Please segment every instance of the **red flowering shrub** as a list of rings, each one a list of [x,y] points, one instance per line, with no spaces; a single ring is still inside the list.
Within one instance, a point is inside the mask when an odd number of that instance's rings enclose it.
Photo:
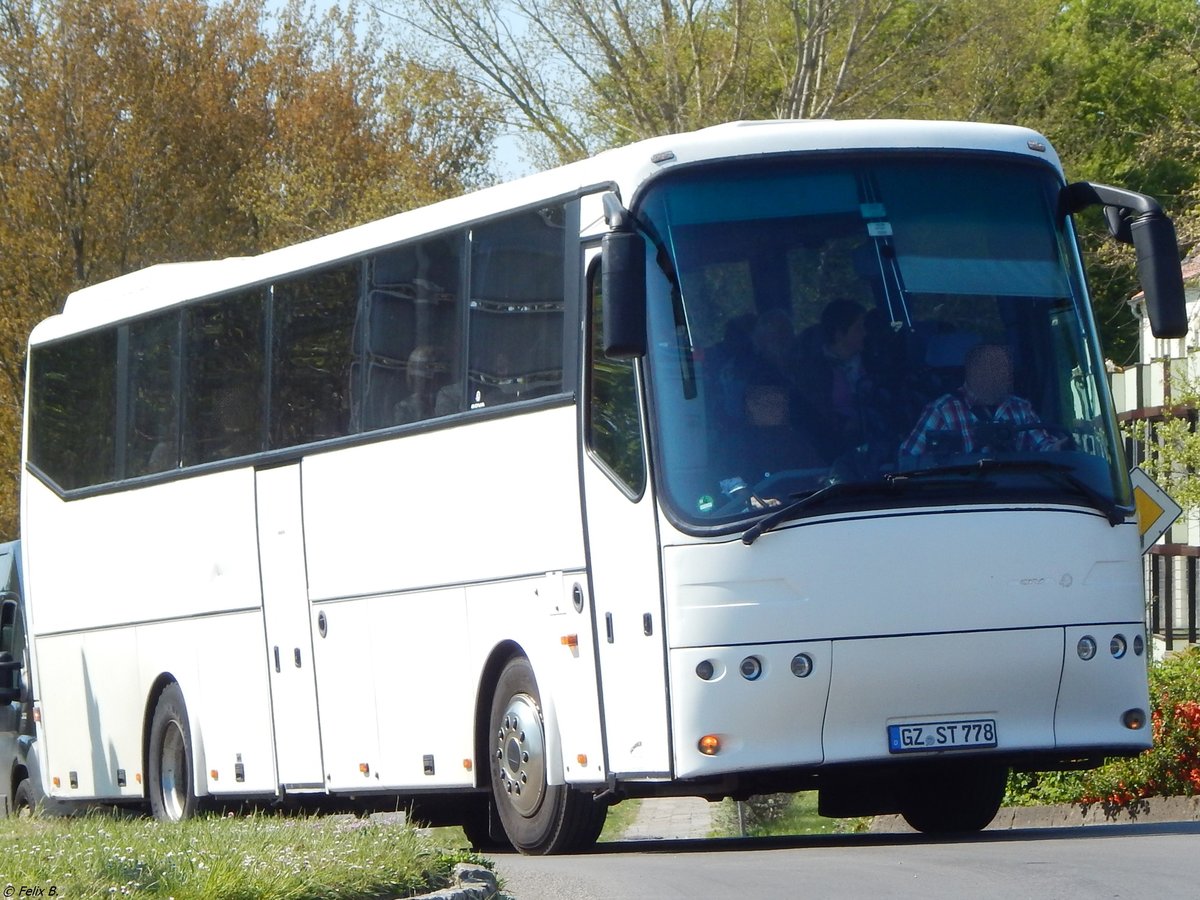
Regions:
[[[1151,719],[1154,747],[1137,757],[1113,761],[1083,776],[1083,788],[1077,802],[1086,805],[1100,803],[1117,808],[1126,807],[1140,799],[1153,796],[1190,796],[1200,794],[1200,648],[1190,648],[1151,668],[1150,673]]]
[[[1153,744],[1151,749],[1136,757],[1111,760],[1099,768],[1085,772],[1047,773],[1018,773],[1011,776],[1006,803],[1027,804],[1072,802],[1087,806],[1100,803],[1107,809],[1127,808],[1151,796],[1200,796],[1200,648],[1193,647],[1150,667],[1149,674]]]

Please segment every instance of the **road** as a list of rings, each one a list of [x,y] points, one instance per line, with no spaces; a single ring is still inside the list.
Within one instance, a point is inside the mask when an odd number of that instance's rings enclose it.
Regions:
[[[713,898],[788,898],[804,896],[912,898],[916,900],[1054,898],[1136,898],[1196,896],[1197,880],[1192,869],[1200,842],[1200,822],[1022,829],[984,832],[964,839],[940,840],[913,834],[838,835],[762,840],[743,839],[635,841],[601,844],[591,853],[576,856],[539,858],[504,855],[493,856],[507,897],[517,900],[707,900]]]

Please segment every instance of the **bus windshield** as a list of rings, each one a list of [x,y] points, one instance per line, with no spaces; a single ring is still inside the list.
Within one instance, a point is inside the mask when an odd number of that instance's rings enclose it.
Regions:
[[[648,234],[649,381],[662,502],[676,523],[689,530],[731,530],[772,510],[797,505],[816,511],[979,502],[1059,502],[1096,508],[1118,521],[1131,499],[1073,233],[1057,207],[1061,181],[1051,167],[999,156],[904,155],[738,163],[667,174],[648,188],[636,211]]]

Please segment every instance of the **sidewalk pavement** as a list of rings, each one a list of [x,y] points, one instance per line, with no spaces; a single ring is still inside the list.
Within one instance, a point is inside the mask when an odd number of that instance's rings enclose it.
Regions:
[[[701,798],[691,797],[648,798],[641,801],[638,813],[633,823],[625,830],[620,839],[624,841],[655,840],[672,840],[708,837],[712,829],[713,805]]]

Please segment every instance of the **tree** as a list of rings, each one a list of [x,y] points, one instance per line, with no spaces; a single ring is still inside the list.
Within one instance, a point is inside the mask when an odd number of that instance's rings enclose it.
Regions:
[[[155,263],[256,253],[455,194],[486,180],[493,117],[488,101],[451,72],[409,65],[375,40],[379,27],[364,27],[354,5],[318,16],[304,0],[293,0],[273,19],[261,0],[234,0],[214,5],[199,0],[0,0],[0,296],[0,530],[14,534],[25,341],[33,324],[58,310],[66,294],[79,287]],[[444,119],[436,129],[413,119],[414,111],[432,111]]]
[[[691,130],[731,119],[874,114],[887,106],[887,98],[906,94],[912,71],[925,71],[940,50],[923,41],[943,12],[942,0],[480,0],[420,0],[391,8],[426,47],[437,47],[506,106],[509,125],[532,135],[540,163],[565,162],[613,145],[659,134]]]
[[[1048,87],[1032,118],[1055,142],[1072,179],[1093,179],[1130,187],[1155,196],[1181,225],[1181,255],[1200,238],[1196,228],[1200,167],[1200,7],[1194,0],[1076,0],[1063,6],[1046,35],[1041,69]],[[1086,240],[1092,250],[1089,277],[1100,313],[1103,339],[1111,355],[1121,363],[1133,358],[1137,345],[1136,325],[1126,310],[1125,300],[1138,289],[1132,252],[1107,240],[1099,217],[1094,215]]]

